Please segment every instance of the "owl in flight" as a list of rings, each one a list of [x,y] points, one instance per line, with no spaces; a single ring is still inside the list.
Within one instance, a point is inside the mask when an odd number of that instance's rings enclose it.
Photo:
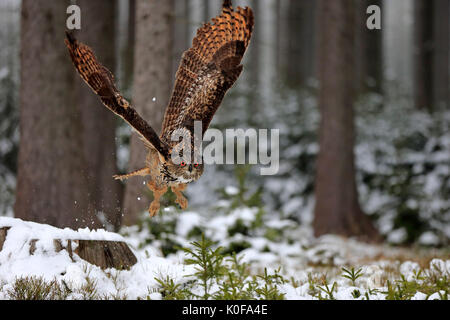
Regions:
[[[77,41],[72,33],[67,32],[65,42],[74,65],[81,77],[100,98],[104,105],[123,119],[137,131],[148,151],[145,167],[125,175],[113,176],[121,180],[136,176],[149,176],[148,187],[153,193],[154,199],[150,205],[149,212],[152,217],[157,213],[160,207],[160,198],[170,187],[176,196],[176,201],[184,210],[187,206],[187,200],[182,193],[188,183],[197,180],[202,174],[204,169],[202,158],[198,159],[197,145],[193,139],[189,139],[191,153],[190,157],[183,157],[183,161],[172,161],[171,152],[178,152],[179,142],[171,140],[172,135],[175,131],[188,132],[194,138],[194,122],[200,121],[202,125],[202,135],[206,131],[226,92],[235,83],[243,69],[241,61],[251,38],[254,24],[253,12],[249,7],[233,9],[230,0],[225,0],[220,14],[198,29],[191,48],[183,53],[176,77],[173,92],[165,113],[161,132],[159,136],[154,130],[123,97],[115,86],[114,78],[110,71],[98,62],[90,47]]]

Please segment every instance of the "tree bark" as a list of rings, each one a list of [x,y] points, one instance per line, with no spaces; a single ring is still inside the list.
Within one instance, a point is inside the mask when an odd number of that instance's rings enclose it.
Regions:
[[[434,86],[433,99],[435,108],[448,108],[449,104],[449,44],[450,34],[449,30],[450,18],[450,1],[446,0],[434,0],[433,34],[434,38],[433,81]]]
[[[82,118],[84,151],[88,167],[89,192],[96,210],[103,213],[107,224],[112,225],[116,231],[120,225],[121,216],[122,184],[113,179],[113,175],[118,173],[116,161],[116,151],[115,134],[117,118],[112,112],[106,109],[98,98],[86,84],[80,79],[76,84],[78,102]],[[93,47],[97,56],[107,68],[113,72],[116,64],[115,49],[115,30],[113,21],[115,21],[115,1],[108,2],[104,1],[78,0],[77,4],[81,7],[82,17],[82,30],[79,34],[80,41],[88,44]]]
[[[382,0],[366,0],[357,2],[358,9],[358,13],[356,17],[356,27],[355,29],[357,34],[356,43],[356,89],[358,93],[374,92],[382,95],[383,64],[382,30],[369,30],[366,25],[368,16],[366,10],[371,5],[377,5],[382,9]]]
[[[353,120],[354,116],[353,105],[355,100],[354,79],[355,37],[354,21],[355,17],[355,4],[354,0],[336,1],[330,1],[320,0],[318,4],[319,56],[319,106],[321,114],[320,131],[320,149],[317,161],[315,188],[316,201],[313,226],[315,235],[336,234],[347,236],[355,236],[369,240],[378,240],[378,235],[376,230],[362,211],[359,204],[355,178],[354,155],[353,151],[355,136]]]
[[[416,109],[426,109],[431,111],[433,103],[433,71],[432,73],[433,58],[433,0],[416,0],[414,3],[414,47],[414,97]]]
[[[24,0],[22,4],[21,41],[21,78],[20,101],[20,142],[18,162],[18,173],[15,210],[15,216],[27,220],[49,224],[59,227],[98,227],[99,223],[90,204],[88,182],[86,178],[87,169],[82,140],[83,135],[80,116],[76,106],[73,84],[76,75],[63,42],[66,23],[66,10],[71,1],[52,2],[41,0]]]
[[[134,59],[135,34],[136,18],[136,0],[128,0],[128,22],[126,48],[124,48],[123,59],[123,76],[124,78],[122,82],[124,86],[124,89],[126,92],[131,91],[133,79]]]
[[[282,65],[282,69],[285,70],[287,83],[291,87],[295,88],[299,86],[306,86],[309,79],[315,76],[315,49],[316,51],[315,38],[316,26],[314,22],[314,18],[317,4],[315,1],[305,0],[289,0],[289,12],[287,17],[288,21],[288,32],[287,61]],[[286,35],[279,35],[281,37]]]
[[[133,95],[133,105],[142,116],[156,131],[160,131],[166,106],[170,98],[172,71],[171,64],[173,16],[173,2],[165,0],[148,1],[144,0],[137,0],[136,7],[136,38]],[[144,178],[131,178],[126,185],[124,200],[124,224],[129,225],[136,223],[141,212],[147,209],[149,202],[147,195],[149,191],[144,184]],[[130,147],[130,159],[128,171],[132,171],[144,167],[147,151],[142,142],[133,132]]]

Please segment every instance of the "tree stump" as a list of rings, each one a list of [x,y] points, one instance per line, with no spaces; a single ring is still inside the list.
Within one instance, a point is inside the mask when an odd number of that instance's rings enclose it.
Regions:
[[[4,241],[6,240],[7,231],[11,228],[7,227],[4,227],[0,228],[0,252],[3,248]]]
[[[122,269],[128,269],[132,266],[137,263],[137,259],[131,250],[125,242],[119,241],[92,240],[74,239],[68,239],[64,240],[60,239],[54,239],[53,242],[55,251],[59,252],[62,250],[66,250],[72,260],[74,260],[73,256],[74,254],[86,261],[103,269],[109,268]],[[0,252],[2,249],[10,227],[2,227],[0,230]],[[36,244],[40,239],[32,239],[28,242],[30,255],[34,255],[36,248]],[[63,245],[67,241],[67,245]]]

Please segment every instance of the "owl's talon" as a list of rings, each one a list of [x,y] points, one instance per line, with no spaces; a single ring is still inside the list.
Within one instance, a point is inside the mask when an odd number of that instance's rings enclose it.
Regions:
[[[150,205],[149,210],[148,210],[150,214],[150,217],[154,217],[157,213],[159,211],[160,205],[159,201],[153,201]]]
[[[188,205],[188,200],[183,196],[181,196],[176,198],[175,202],[180,205],[181,209],[186,209]]]

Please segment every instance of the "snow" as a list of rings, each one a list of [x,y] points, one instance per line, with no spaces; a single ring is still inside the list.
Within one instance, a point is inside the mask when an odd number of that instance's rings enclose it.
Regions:
[[[395,230],[390,233],[389,234],[387,239],[390,243],[397,244],[404,242],[407,237],[407,233],[405,229],[404,228],[400,228]]]
[[[187,237],[189,231],[193,229],[193,227],[198,226],[196,225],[201,225],[203,221],[199,215],[193,212],[184,212],[180,217],[176,229],[177,234],[183,237]]]
[[[81,287],[87,284],[88,278],[95,280],[97,291],[101,296],[119,294],[129,299],[145,298],[162,299],[161,293],[157,292],[158,284],[155,278],[171,277],[175,283],[182,284],[192,280],[191,276],[195,271],[195,266],[183,264],[185,257],[181,250],[163,257],[160,250],[161,240],[146,241],[153,236],[151,229],[135,226],[123,228],[121,235],[103,230],[91,230],[87,228],[76,230],[56,228],[48,225],[29,222],[14,218],[0,217],[0,227],[10,226],[6,240],[0,253],[0,299],[7,299],[6,293],[16,278],[27,276],[38,276],[48,281],[55,280],[69,284],[73,287]],[[179,213],[171,209],[153,223],[170,223],[175,216],[174,234],[169,235],[184,246],[189,246],[188,235],[195,227],[206,228],[206,235],[223,247],[234,241],[247,241],[251,246],[237,254],[244,262],[248,262],[254,272],[266,269],[272,274],[282,265],[281,273],[288,279],[295,279],[297,286],[289,282],[278,284],[279,290],[284,293],[286,299],[303,300],[318,299],[311,291],[308,280],[311,275],[319,277],[318,269],[310,264],[331,264],[338,268],[330,273],[329,288],[336,282],[337,287],[333,294],[335,299],[363,299],[367,293],[372,300],[383,299],[383,280],[387,275],[384,267],[397,268],[411,282],[419,269],[419,265],[411,261],[406,261],[396,267],[395,263],[382,260],[361,265],[358,261],[371,259],[383,254],[387,256],[395,253],[397,249],[361,243],[355,240],[329,235],[314,239],[311,235],[311,230],[296,226],[291,220],[276,219],[270,218],[265,221],[265,228],[283,230],[290,241],[272,241],[260,235],[228,234],[228,228],[234,226],[238,220],[249,225],[253,223],[257,209],[243,207],[232,210],[227,214],[220,213],[209,219],[194,211]],[[64,244],[69,239],[126,241],[137,258],[137,263],[128,270],[119,271],[114,269],[102,270],[74,255],[73,260],[65,250],[56,253],[53,246],[53,239],[61,239]],[[341,277],[340,266],[360,265],[363,274],[354,284],[348,279]],[[430,263],[430,272],[450,272],[450,260],[433,259]],[[420,300],[426,299],[426,295],[418,291],[411,299]],[[33,239],[37,239],[34,252],[30,255],[30,244]],[[81,299],[80,293],[69,294],[69,299]],[[440,299],[439,294],[432,294],[429,299]],[[369,293],[368,289],[380,289]]]
[[[419,243],[423,245],[431,245],[431,246],[440,244],[439,243],[439,239],[435,233],[431,231],[427,231],[422,234],[419,239]]]
[[[427,296],[427,295],[421,292],[417,292],[411,299],[412,300],[426,300]]]
[[[0,284],[6,284],[6,289],[16,278],[28,276],[39,276],[48,281],[56,279],[79,287],[86,283],[88,276],[96,281],[99,294],[111,294],[119,289],[130,299],[135,299],[149,294],[148,289],[157,286],[155,278],[161,275],[169,275],[177,281],[185,281],[184,277],[192,272],[192,268],[154,255],[147,257],[141,252],[136,251],[131,247],[138,260],[137,264],[127,271],[106,270],[112,273],[117,273],[117,279],[109,278],[103,270],[96,266],[89,264],[75,255],[73,262],[67,251],[54,252],[53,239],[62,239],[64,244],[64,240],[73,239],[119,241],[127,241],[118,234],[100,230],[80,229],[76,231],[69,229],[60,229],[47,225],[23,221],[19,219],[0,217],[0,228],[5,226],[12,227],[7,231],[7,236],[0,254]],[[34,239],[39,239],[36,243],[36,250],[30,255],[30,242]],[[0,300],[5,291],[0,290]],[[155,299],[158,295],[152,295]]]
[[[238,188],[237,188],[233,186],[228,186],[225,188],[225,192],[229,195],[234,196],[232,195],[237,195],[239,192]]]
[[[25,221],[16,218],[4,217],[0,217],[0,228],[5,227],[12,227],[7,233],[21,237],[13,240],[21,242],[33,239],[41,239],[44,241],[53,241],[53,239],[64,239],[94,240],[117,241],[124,241],[124,238],[116,233],[109,232],[103,229],[91,230],[88,228],[79,229],[76,231],[69,228],[62,229],[53,227],[48,225]],[[5,244],[10,242],[10,238],[9,235]]]
[[[446,293],[442,290],[439,292],[434,293],[428,297],[428,300],[441,300],[441,299],[440,295],[444,295]]]

